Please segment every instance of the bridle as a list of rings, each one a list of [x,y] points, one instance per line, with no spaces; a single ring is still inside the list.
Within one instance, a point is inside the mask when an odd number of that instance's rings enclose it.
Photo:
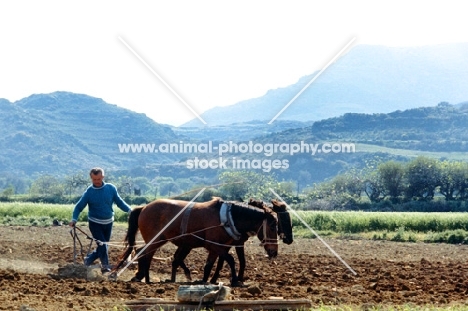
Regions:
[[[263,231],[263,238],[261,241],[260,246],[271,245],[278,245],[278,239],[276,235],[275,238],[269,238],[267,234],[267,226],[269,226],[267,218],[266,217],[263,221],[262,227]]]
[[[278,216],[278,236],[282,239],[284,239],[286,234],[285,233],[283,229],[283,224],[282,219],[280,215],[281,214],[287,214],[287,212],[277,212]]]

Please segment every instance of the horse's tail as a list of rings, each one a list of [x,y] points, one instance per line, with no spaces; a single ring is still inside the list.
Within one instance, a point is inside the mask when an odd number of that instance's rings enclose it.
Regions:
[[[114,269],[115,270],[119,269],[123,264],[128,257],[134,252],[136,245],[136,235],[139,229],[138,224],[138,219],[141,212],[144,206],[139,206],[132,209],[129,216],[128,221],[128,226],[127,233],[125,237],[124,241],[126,248],[125,252],[119,257],[119,262]]]
[[[145,206],[140,206],[133,208],[129,216],[128,221],[128,229],[124,241],[127,245],[131,247],[135,247],[136,241],[136,235],[139,229],[138,224],[139,215],[144,207]]]

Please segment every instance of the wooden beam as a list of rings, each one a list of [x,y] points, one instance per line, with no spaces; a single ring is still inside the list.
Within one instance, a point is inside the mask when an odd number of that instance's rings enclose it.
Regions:
[[[224,300],[209,304],[202,304],[201,309],[217,311],[222,311],[243,310],[247,309],[257,311],[295,310],[309,310],[312,306],[311,300],[305,299],[288,300],[278,299],[272,300]],[[146,298],[148,299],[143,299],[126,302],[125,306],[134,311],[145,311],[149,308],[164,311],[197,311],[199,304],[195,303],[181,303],[177,301],[172,301],[155,298]]]

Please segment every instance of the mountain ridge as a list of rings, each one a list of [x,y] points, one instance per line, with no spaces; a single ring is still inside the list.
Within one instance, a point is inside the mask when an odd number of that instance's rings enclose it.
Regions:
[[[269,160],[280,159],[289,161],[289,169],[273,171],[280,180],[294,180],[301,176],[309,176],[310,182],[320,182],[352,167],[360,168],[375,157],[402,160],[424,151],[433,152],[432,156],[453,157],[450,152],[462,153],[468,151],[468,103],[453,105],[443,101],[436,106],[399,110],[389,113],[366,114],[348,113],[342,116],[308,123],[280,120],[268,126],[258,121],[216,127],[175,129],[159,124],[142,114],[108,104],[101,100],[86,95],[63,92],[37,94],[14,103],[0,100],[0,162],[0,174],[15,172],[16,175],[32,177],[45,174],[62,175],[72,174],[78,171],[85,171],[94,166],[102,166],[111,171],[136,172],[153,176],[169,176],[174,179],[181,178],[201,177],[214,178],[218,170],[189,170],[185,161],[197,157],[201,159],[218,158],[218,154],[184,154],[132,152],[119,152],[118,143],[173,143],[186,142],[197,143],[210,141],[227,143],[231,140],[236,143],[247,142],[285,144],[304,142],[321,144],[325,142],[353,142],[366,148],[351,154],[300,154],[296,155],[280,154],[265,157],[261,154],[251,154],[235,155],[239,159]]]
[[[160,125],[144,115],[106,103],[103,100],[86,95],[60,91],[48,94],[35,94],[12,103],[4,100],[0,102],[1,117],[0,142],[0,171],[17,170],[25,174],[31,174],[48,171],[52,168],[56,171],[69,173],[81,167],[89,167],[100,165],[112,168],[122,167],[126,165],[133,165],[140,160],[148,162],[148,155],[127,155],[120,153],[118,147],[118,143],[159,142],[178,139],[177,135],[167,126]],[[165,158],[170,161],[170,156],[161,155],[159,160],[163,163]],[[18,165],[24,168],[18,170]]]
[[[435,105],[444,101],[455,103],[466,101],[468,97],[468,72],[463,69],[468,67],[468,43],[459,43],[417,47],[389,47],[374,45],[357,45],[328,68],[277,118],[281,120],[314,121],[342,115],[349,112],[360,113],[373,113]],[[200,115],[211,127],[223,124],[246,122],[256,119],[270,121],[309,82],[317,75],[318,71],[300,78],[296,83],[285,87],[268,90],[263,96],[244,100],[232,105],[221,107],[213,107]],[[194,119],[180,126],[185,127],[201,126],[201,121]]]

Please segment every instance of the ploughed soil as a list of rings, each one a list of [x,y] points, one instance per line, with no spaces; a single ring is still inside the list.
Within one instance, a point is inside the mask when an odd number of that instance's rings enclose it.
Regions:
[[[344,305],[367,309],[389,305],[424,305],[439,306],[468,303],[468,245],[458,245],[390,242],[382,241],[328,239],[296,239],[292,245],[279,244],[279,256],[271,261],[266,256],[256,237],[246,243],[247,264],[245,286],[232,288],[228,300],[261,300],[281,297],[285,299],[311,299],[313,306],[328,305]],[[179,286],[190,284],[179,268],[176,284],[168,282],[171,268],[171,260],[175,247],[169,243],[156,252],[152,263],[150,284],[129,282],[136,270],[135,264],[120,270],[116,281],[101,275],[98,263],[90,268],[83,266],[81,256],[74,257],[73,240],[68,226],[34,227],[0,226],[0,310],[123,310],[126,303],[146,298],[161,298],[175,301]],[[207,254],[204,249],[195,249],[186,259],[194,281],[202,278],[203,267]],[[111,263],[116,263],[123,250],[122,241],[126,231],[126,225],[115,225],[110,248]],[[229,269],[224,267],[219,281],[229,286]],[[78,233],[81,242],[86,250],[90,242],[84,234]],[[80,228],[89,233],[85,224],[79,224]]]

